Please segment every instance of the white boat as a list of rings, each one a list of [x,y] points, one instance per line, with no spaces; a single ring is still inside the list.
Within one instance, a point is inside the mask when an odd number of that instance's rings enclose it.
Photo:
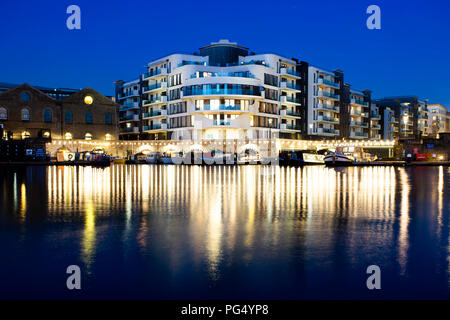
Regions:
[[[348,165],[353,163],[355,159],[352,154],[345,149],[345,147],[336,147],[336,148],[335,152],[332,152],[324,156],[324,161],[326,165]]]

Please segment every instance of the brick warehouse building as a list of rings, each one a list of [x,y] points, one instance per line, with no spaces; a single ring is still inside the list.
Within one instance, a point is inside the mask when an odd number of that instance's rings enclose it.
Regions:
[[[0,93],[0,127],[3,126],[3,138],[19,140],[28,138],[61,139],[71,140],[75,139],[92,140],[117,140],[118,136],[117,121],[117,115],[118,105],[111,99],[90,88],[79,90],[64,91],[61,95],[54,94],[49,90],[44,91],[27,84],[23,84]],[[53,89],[55,93],[59,89]]]

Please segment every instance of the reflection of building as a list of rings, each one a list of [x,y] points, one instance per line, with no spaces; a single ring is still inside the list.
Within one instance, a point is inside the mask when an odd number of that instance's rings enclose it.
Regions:
[[[438,104],[429,104],[428,107],[428,133],[434,135],[438,133],[445,133],[450,132],[450,115],[448,111],[442,105]]]
[[[117,105],[110,99],[90,88],[81,90],[38,88],[25,84],[8,89],[4,85],[0,87],[0,112],[0,122],[4,127],[3,137],[10,139],[41,138],[67,139],[106,140],[113,140],[117,138],[116,113]]]
[[[428,118],[427,103],[419,100],[417,96],[405,96],[403,97],[391,97],[379,99],[375,101],[379,108],[382,119],[383,130],[386,138],[386,135],[401,138],[418,138],[427,136],[428,132]]]

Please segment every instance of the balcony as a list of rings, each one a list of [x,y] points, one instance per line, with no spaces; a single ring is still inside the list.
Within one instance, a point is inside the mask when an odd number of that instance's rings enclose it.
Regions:
[[[139,107],[139,102],[128,102],[123,104],[122,104],[119,109],[119,111],[125,111],[134,109],[138,109]]]
[[[227,126],[231,125],[231,122],[228,120],[213,120],[213,125],[216,126]]]
[[[139,133],[139,127],[124,127],[126,128],[122,128],[121,131],[121,132],[128,133]]]
[[[145,113],[143,113],[143,118],[157,117],[160,116],[167,116],[167,110],[153,110],[153,111]]]
[[[321,116],[319,115],[316,120],[318,122],[328,122],[336,124],[340,123],[339,122],[339,118],[325,116],[323,115]]]
[[[143,92],[145,93],[153,91],[163,90],[167,89],[167,83],[165,82],[159,82],[161,83],[154,84],[147,87],[143,87]]]
[[[260,97],[262,93],[258,90],[244,89],[235,88],[237,89],[228,89],[230,88],[218,89],[205,88],[203,89],[194,89],[184,90],[183,92],[183,96],[207,95],[243,95],[256,96]]]
[[[317,104],[316,104],[315,108],[319,110],[324,110],[328,111],[339,112],[340,110],[340,108],[336,106],[334,106],[330,104],[323,103],[319,103]]]
[[[290,97],[286,96],[280,96],[280,102],[283,103],[288,103],[301,104],[300,99]]]
[[[195,110],[196,111],[200,112],[205,111],[247,111],[249,110],[244,110],[243,106],[239,105],[234,105],[234,106],[222,104],[211,107],[211,105],[204,104],[202,108],[196,107]]]
[[[332,99],[339,100],[339,95],[331,93],[324,91],[319,91],[318,93],[318,97],[328,98]]]
[[[280,123],[279,128],[281,130],[301,130],[300,126],[295,124]]]
[[[301,73],[294,70],[293,69],[281,68],[280,71],[280,75],[283,76],[288,76],[297,78],[301,78]]]
[[[368,102],[362,101],[364,100],[356,99],[351,99],[351,104],[361,105],[364,106],[368,106]]]
[[[362,132],[355,131],[350,133],[350,138],[354,138],[361,139],[368,138],[368,134],[363,132]]]
[[[378,120],[381,119],[381,115],[379,114],[371,113],[370,118],[375,120],[378,119]]]
[[[301,86],[299,85],[294,84],[286,82],[281,82],[280,85],[280,89],[289,90],[297,91],[301,91]]]
[[[160,96],[152,99],[146,100],[143,101],[143,105],[147,105],[163,103],[167,103],[167,96]]]
[[[330,136],[339,135],[339,130],[332,128],[317,128],[317,133],[319,134],[326,135]]]
[[[156,78],[159,77],[163,76],[167,76],[168,72],[167,73],[167,68],[161,68],[150,72],[148,72],[143,75],[144,79]]]
[[[370,129],[377,130],[381,129],[381,126],[378,124],[374,124],[370,127],[372,128]]]
[[[139,121],[140,119],[139,120],[139,115],[137,114],[128,114],[130,115],[126,115],[120,118],[120,121]]]
[[[339,88],[340,87],[339,83],[329,80],[322,78],[320,78],[317,80],[317,84],[323,86],[330,86],[335,88]]]
[[[146,126],[143,126],[143,131],[160,130],[167,130],[168,126],[167,127],[167,123],[159,123],[150,125]]]
[[[119,99],[124,99],[130,97],[139,96],[139,94],[138,90],[129,90],[131,91],[127,91],[118,95]]]
[[[359,127],[368,128],[368,123],[366,122],[351,121],[350,124],[350,126],[355,127]]]

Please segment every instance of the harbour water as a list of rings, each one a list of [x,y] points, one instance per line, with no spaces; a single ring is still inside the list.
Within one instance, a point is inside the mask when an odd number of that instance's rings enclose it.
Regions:
[[[106,168],[56,166],[52,167],[1,167],[0,172],[0,298],[57,298],[228,299],[284,299],[343,298],[374,299],[407,298],[450,299],[450,236],[449,232],[450,196],[450,169],[446,167],[367,167],[327,168],[322,166],[290,167],[241,166],[114,165]],[[82,270],[82,289],[70,291],[66,287],[66,267],[77,264]],[[381,290],[368,290],[366,268],[377,264],[381,270]]]

